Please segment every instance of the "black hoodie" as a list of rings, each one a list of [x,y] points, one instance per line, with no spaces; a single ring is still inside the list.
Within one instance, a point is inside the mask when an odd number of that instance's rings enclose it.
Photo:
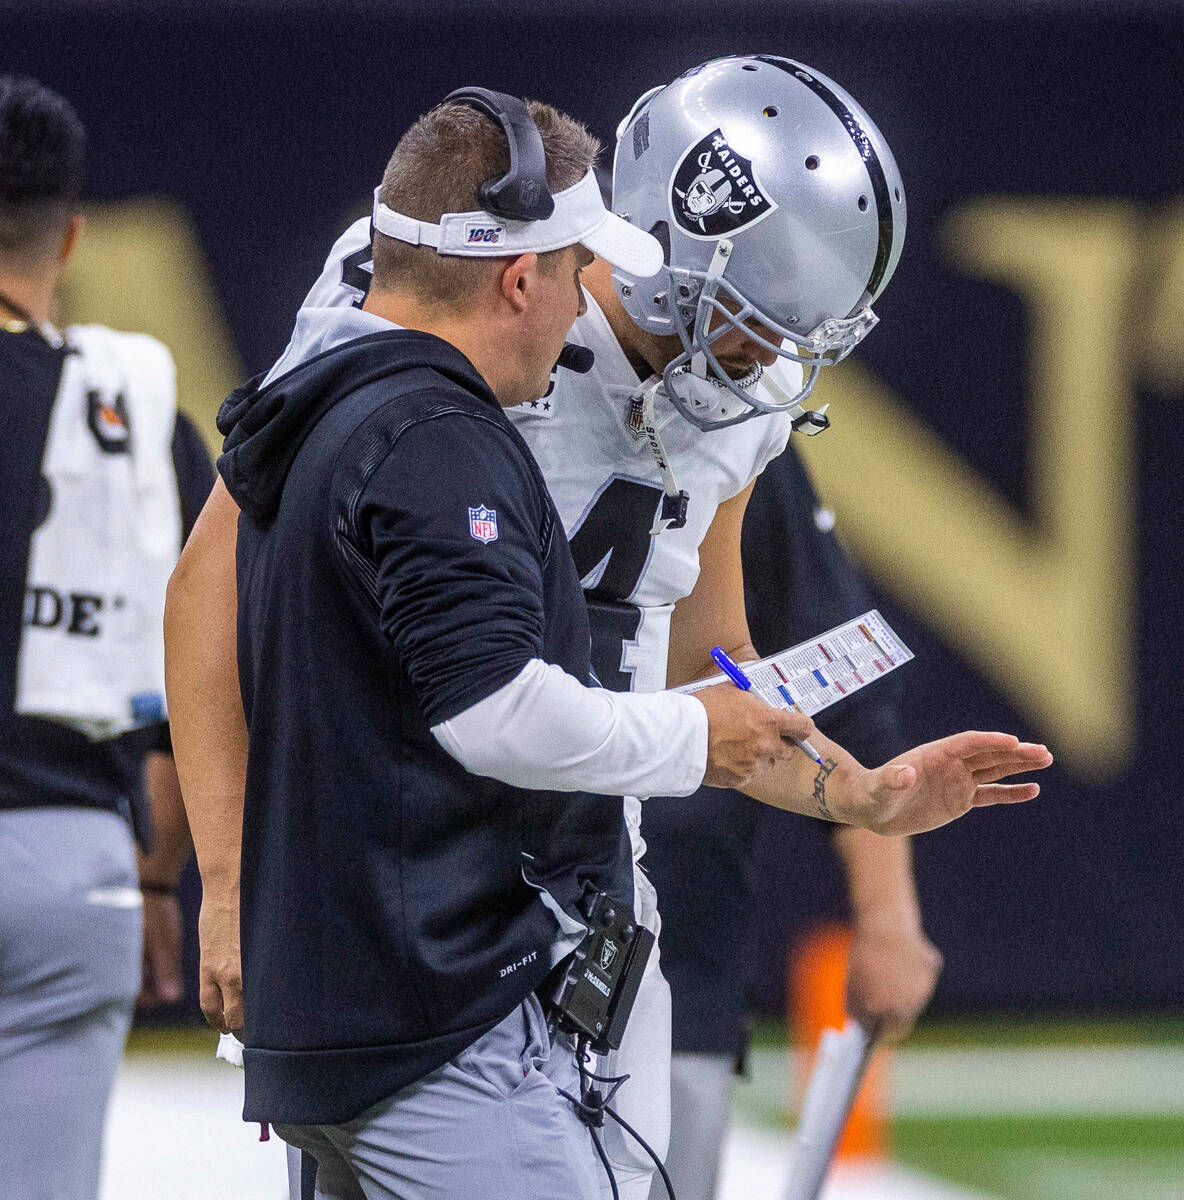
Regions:
[[[227,440],[218,469],[243,512],[238,533],[239,672],[250,737],[243,835],[242,910],[247,1119],[298,1124],[343,1122],[441,1065],[506,1016],[547,974],[560,945],[559,926],[538,887],[571,918],[590,888],[632,903],[631,863],[620,798],[524,790],[465,772],[429,730],[504,686],[535,656],[589,682],[589,634],[583,596],[560,522],[531,454],[470,362],[449,344],[424,333],[394,330],[361,337],[324,352],[260,390],[249,384],[228,399],[218,420]]]

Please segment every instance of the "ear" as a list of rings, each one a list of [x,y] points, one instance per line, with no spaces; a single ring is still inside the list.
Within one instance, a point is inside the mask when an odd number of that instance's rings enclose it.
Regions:
[[[64,265],[73,253],[85,222],[81,213],[75,213],[70,216],[63,235],[59,256],[59,264]]]
[[[532,252],[520,255],[508,262],[501,275],[499,283],[499,290],[503,299],[512,306],[515,312],[522,312],[529,304],[538,274],[538,254]]]

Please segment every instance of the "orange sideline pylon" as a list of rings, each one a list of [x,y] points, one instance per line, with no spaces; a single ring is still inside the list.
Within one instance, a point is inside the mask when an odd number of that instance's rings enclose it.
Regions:
[[[789,1041],[800,1049],[796,1112],[800,1109],[823,1028],[843,1029],[847,1020],[844,998],[847,959],[852,939],[851,929],[840,923],[816,926],[791,949],[788,965]],[[888,1115],[887,1094],[889,1053],[882,1048],[875,1051],[835,1154],[835,1159],[882,1159],[888,1155]]]

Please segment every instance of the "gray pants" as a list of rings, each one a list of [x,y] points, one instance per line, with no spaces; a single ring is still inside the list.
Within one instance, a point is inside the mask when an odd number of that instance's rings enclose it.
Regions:
[[[81,809],[49,808],[0,811],[0,1177],[2,1194],[23,1200],[96,1200],[106,1103],[127,1033],[140,980],[141,910],[131,838],[126,823],[113,813]]]
[[[678,1200],[715,1200],[720,1162],[728,1128],[735,1077],[735,1058],[730,1055],[702,1053],[675,1053],[671,1061],[671,1131],[669,1152],[666,1163]],[[666,1200],[666,1189],[660,1177],[655,1176],[650,1189],[650,1200]]]
[[[598,1200],[600,1167],[587,1129],[557,1087],[578,1096],[579,1087],[574,1054],[564,1039],[550,1045],[540,1005],[533,994],[500,1024],[438,1070],[369,1109],[354,1121],[328,1126],[275,1126],[284,1141],[317,1158],[315,1200]]]

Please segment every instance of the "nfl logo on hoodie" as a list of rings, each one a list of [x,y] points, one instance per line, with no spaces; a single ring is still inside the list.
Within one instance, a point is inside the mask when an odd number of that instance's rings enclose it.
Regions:
[[[468,508],[470,531],[472,537],[484,543],[488,543],[497,539],[498,535],[496,511],[482,505],[476,508]]]

